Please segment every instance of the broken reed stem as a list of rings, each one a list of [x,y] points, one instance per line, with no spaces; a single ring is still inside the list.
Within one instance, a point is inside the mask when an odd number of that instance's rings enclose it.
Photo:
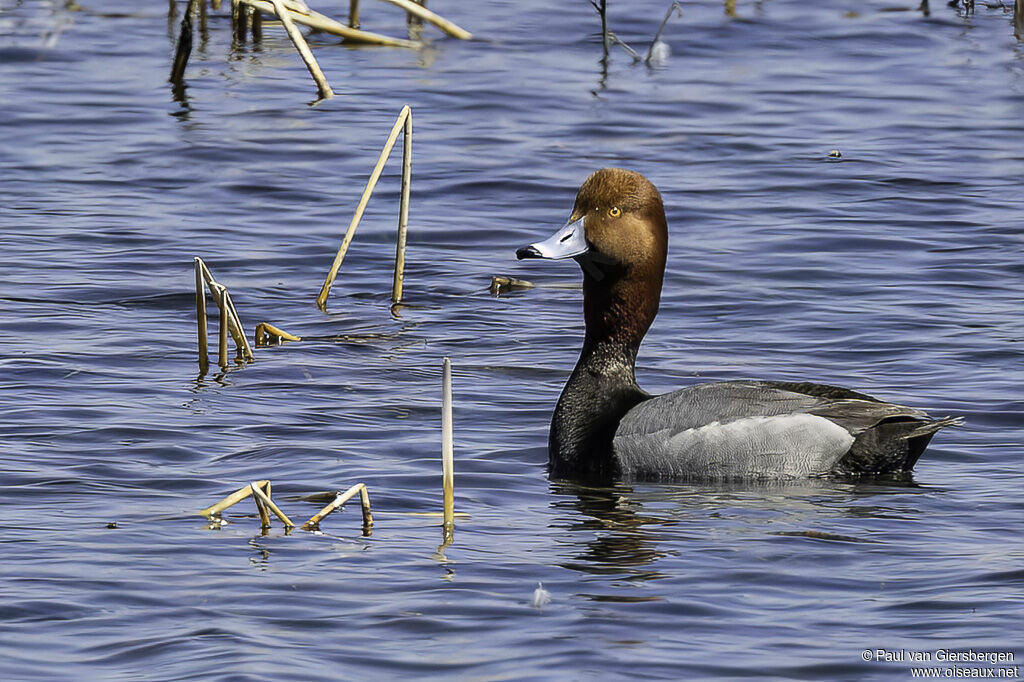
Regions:
[[[206,303],[206,291],[203,278],[200,260],[197,256],[194,260],[195,280],[195,291],[197,318],[197,334],[200,374],[206,374],[209,368],[208,329]]]
[[[246,360],[252,360],[253,356],[251,348],[246,337],[229,291],[224,287],[224,293],[229,313],[229,330],[236,345],[237,354]]]
[[[208,517],[219,514],[228,508],[252,495],[252,484],[243,487],[227,496],[220,501],[209,507],[200,511],[200,515]],[[256,481],[256,486],[269,486],[269,480]]]
[[[251,489],[254,496],[259,497],[266,506],[277,515],[282,522],[287,527],[294,527],[295,525],[289,518],[271,499],[268,495],[261,490],[259,486],[254,487],[250,486]]]
[[[679,2],[674,0],[670,5],[647,51],[644,61],[649,64],[651,60],[655,44],[659,41],[664,29],[675,10],[681,18],[683,15],[683,11]]]
[[[192,17],[199,0],[189,0],[182,22],[169,81],[176,85],[180,85],[183,79],[186,66],[191,53],[193,40],[193,28]]]
[[[355,29],[359,29],[360,25],[359,14],[359,0],[350,0],[350,4],[348,24],[349,27]]]
[[[1014,27],[1015,37],[1019,40],[1024,40],[1024,0],[1015,0],[1014,13]]]
[[[253,42],[258,43],[262,41],[262,13],[254,10],[251,19],[251,24],[250,29]]]
[[[374,189],[379,179],[386,162],[399,134],[403,129],[407,118],[411,116],[411,108],[406,104],[402,109],[382,150],[361,197],[358,205],[333,262],[325,281],[317,298],[317,306],[323,310],[326,306],[326,301],[348,249]]]
[[[410,108],[405,118],[403,145],[401,192],[398,228],[396,240],[396,252],[392,293],[392,305],[401,302],[403,288],[408,219],[411,187],[412,137],[412,114]]]
[[[266,529],[270,527],[270,519],[266,504],[263,501],[258,495],[252,495],[255,502],[261,523],[261,528]],[[258,483],[254,482],[249,485],[254,489],[256,489],[260,487]]]
[[[606,10],[606,0],[600,0],[599,5],[595,0],[591,0],[591,3],[599,13],[601,21],[601,25],[603,52],[603,58],[607,60],[609,53],[609,45],[610,47],[609,35],[607,27]]]
[[[217,293],[217,301],[220,311],[219,341],[218,350],[218,365],[223,369],[228,366],[227,353],[227,341],[229,322],[228,324],[229,314],[227,304],[227,291],[224,287],[219,287]]]
[[[432,24],[445,33],[455,38],[463,40],[469,40],[473,37],[471,33],[431,11],[425,7],[410,0],[384,0],[384,1],[401,8],[409,14]]]
[[[226,301],[227,301],[228,323],[227,327],[235,343],[238,354],[247,360],[253,360],[252,350],[245,336],[244,330],[235,308],[229,292],[227,292]],[[219,290],[224,289],[226,293],[226,287],[220,284],[213,278],[212,273],[201,258],[195,257],[207,286],[219,306],[220,298]]]
[[[443,524],[449,532],[454,522],[454,486],[453,453],[452,393],[451,366],[449,358],[445,357],[443,361],[442,386],[442,458],[443,480]]]
[[[363,525],[365,529],[373,525],[368,492],[364,483],[356,483],[343,493],[338,493],[334,500],[324,507],[306,522],[301,527],[306,530],[314,530],[324,518],[338,509],[358,493],[360,497]]]
[[[240,43],[245,43],[249,31],[249,25],[251,18],[251,8],[240,0],[233,0],[233,8],[232,15],[235,34],[235,39]]]
[[[368,489],[364,484],[360,490],[360,502],[364,529],[372,527],[373,523],[373,520]]]
[[[400,39],[361,30],[347,26],[315,11],[310,10],[307,14],[292,10],[291,19],[296,23],[307,26],[315,30],[340,36],[346,41],[395,47],[417,49],[422,45],[415,41]],[[273,4],[268,0],[239,0],[267,14],[276,14]]]
[[[254,332],[255,343],[257,347],[269,345],[275,341],[279,342],[283,340],[292,341],[301,341],[301,337],[289,333],[269,323],[258,323]]]
[[[310,74],[314,80],[318,88],[320,99],[328,99],[334,96],[333,92],[301,33],[297,28],[292,20],[290,11],[285,8],[281,0],[271,0],[276,14],[283,24],[289,36],[304,62]]]

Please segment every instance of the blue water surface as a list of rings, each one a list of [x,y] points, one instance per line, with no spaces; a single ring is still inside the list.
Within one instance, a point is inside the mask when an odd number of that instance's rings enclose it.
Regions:
[[[232,43],[229,2],[199,22],[183,89],[166,82],[185,2],[0,0],[0,672],[5,680],[617,679],[910,679],[912,664],[877,652],[1000,651],[1023,660],[1024,490],[1024,44],[1015,38],[1011,4],[978,3],[974,14],[935,1],[926,15],[915,0],[800,2],[687,2],[662,35],[670,56],[648,67],[616,45],[603,61],[598,17],[589,2],[431,2],[429,7],[474,32],[477,41],[454,41],[427,25],[424,50],[345,46],[329,35],[311,35],[312,49],[338,96],[314,106],[315,86],[281,27],[267,21],[261,42]],[[547,478],[547,421],[582,339],[580,276],[573,263],[516,263],[514,248],[549,234],[567,219],[576,188],[591,171],[610,164],[640,170],[663,191],[672,241],[661,311],[639,355],[638,380],[654,393],[709,379],[784,378],[838,383],[968,422],[938,434],[910,483],[825,481],[781,485],[621,484],[604,488]],[[401,160],[389,161],[323,313],[313,303],[389,129],[405,103],[414,111],[414,159],[404,308],[389,312]],[[266,320],[305,340],[255,351],[255,361],[198,375],[192,262],[198,254],[229,289],[247,331]],[[197,511],[258,478],[273,480],[274,499],[302,521],[321,505],[298,497],[366,482],[377,522],[365,537],[353,505],[323,521],[323,533],[260,529],[251,501],[230,509],[225,526],[213,531]],[[456,508],[464,512],[447,547],[434,512],[440,508],[440,362],[446,355],[454,364]],[[609,28],[643,55],[669,4],[611,1]],[[405,14],[387,3],[363,3],[363,28],[406,36]],[[494,274],[530,280],[535,288],[494,297],[487,290]],[[349,3],[337,0],[313,8],[344,21]],[[965,668],[1007,667],[978,662],[934,665]],[[552,600],[532,604],[539,581]]]

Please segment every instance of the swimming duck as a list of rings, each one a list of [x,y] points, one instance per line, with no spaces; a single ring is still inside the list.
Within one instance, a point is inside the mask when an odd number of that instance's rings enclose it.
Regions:
[[[658,311],[667,253],[668,231],[662,199],[656,187],[640,173],[609,167],[592,174],[579,189],[568,223],[550,238],[518,249],[517,258],[575,259],[583,271],[585,336],[580,357],[557,402],[549,431],[550,473],[557,477],[602,476],[679,479],[780,479],[837,475],[888,475],[909,473],[937,430],[961,423],[959,418],[932,419],[925,412],[841,387],[803,382],[771,381],[728,381],[696,385],[655,397],[639,388],[634,373],[638,349]]]

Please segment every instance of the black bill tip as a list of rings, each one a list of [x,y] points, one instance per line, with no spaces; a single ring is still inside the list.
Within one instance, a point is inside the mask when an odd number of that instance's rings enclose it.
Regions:
[[[528,245],[518,249],[516,252],[516,256],[518,260],[534,258],[541,258],[543,257],[539,250],[533,245]]]

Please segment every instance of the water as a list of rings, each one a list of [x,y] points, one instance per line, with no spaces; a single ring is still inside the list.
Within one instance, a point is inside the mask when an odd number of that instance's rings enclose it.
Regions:
[[[933,2],[932,13],[884,11],[918,2],[812,3],[739,3],[733,19],[718,2],[689,3],[663,34],[671,56],[652,70],[615,48],[603,74],[596,14],[587,2],[430,3],[485,39],[469,44],[437,37],[426,51],[349,47],[316,37],[313,49],[339,97],[310,108],[316,90],[281,29],[268,25],[262,44],[232,47],[226,12],[211,12],[177,99],[166,81],[182,7],[111,0],[68,11],[58,2],[0,0],[0,249],[2,457],[0,484],[0,665],[4,679],[317,679],[456,677],[472,679],[692,678],[907,679],[911,663],[861,660],[863,649],[1006,651],[1021,661],[1023,354],[1024,44],[1015,41],[1010,13],[979,4],[973,16]],[[514,248],[551,233],[567,217],[578,183],[605,164],[640,169],[661,188],[668,208],[672,247],[661,312],[641,352],[638,379],[654,393],[702,380],[753,377],[831,381],[967,420],[967,427],[942,431],[916,470],[914,485],[839,482],[760,487],[652,484],[589,488],[545,476],[547,420],[582,339],[579,289],[543,287],[496,298],[486,292],[492,275],[507,274],[550,286],[579,282],[572,263],[516,263]],[[392,121],[405,102],[415,110],[415,158],[405,308],[393,319],[388,310],[400,161],[389,163],[323,314],[312,303]],[[256,352],[256,362],[197,379],[191,264],[197,254],[230,289],[246,329],[267,320],[308,340]],[[304,520],[320,506],[294,497],[366,482],[377,522],[366,538],[352,506],[324,521],[324,534],[259,532],[250,502],[233,509],[227,527],[211,532],[195,511],[259,477],[271,479],[284,510]],[[439,361],[454,362],[457,509],[468,514],[445,549],[434,518],[398,514],[440,508]],[[663,2],[611,3],[610,28],[642,53],[665,13]],[[362,9],[363,26],[394,36],[406,31],[402,12],[372,2]],[[343,18],[347,2],[316,5]],[[551,601],[533,606],[539,581]]]

